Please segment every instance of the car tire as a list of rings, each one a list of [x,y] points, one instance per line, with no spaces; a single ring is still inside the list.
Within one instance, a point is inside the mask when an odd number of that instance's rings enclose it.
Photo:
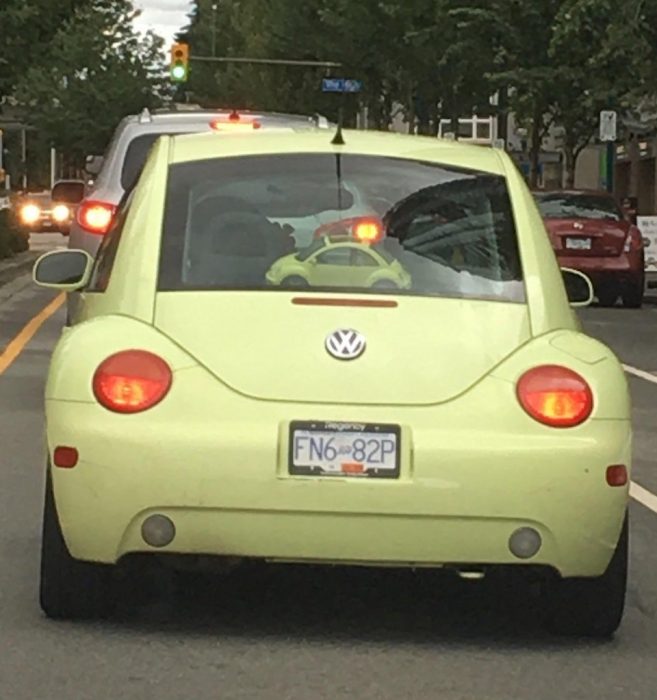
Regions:
[[[290,288],[308,288],[310,285],[306,279],[298,275],[295,275],[284,278],[281,282],[280,286]]]
[[[595,294],[598,300],[599,305],[603,307],[609,308],[614,306],[618,298],[618,293],[616,290],[608,288],[604,288],[596,290]]]
[[[547,613],[546,626],[549,631],[557,635],[602,638],[612,637],[620,625],[624,610],[627,578],[629,539],[629,526],[627,513],[621,534],[609,566],[602,576],[595,578],[577,578],[567,579],[555,578],[547,583]]]
[[[638,309],[642,307],[644,298],[644,284],[642,281],[641,284],[637,284],[622,291],[621,295],[622,303],[625,308]]]
[[[40,605],[44,613],[51,619],[94,619],[106,617],[110,613],[113,606],[112,593],[112,566],[81,561],[73,558],[69,552],[62,533],[57,513],[50,473],[48,473],[46,487],[43,520],[40,583]]]

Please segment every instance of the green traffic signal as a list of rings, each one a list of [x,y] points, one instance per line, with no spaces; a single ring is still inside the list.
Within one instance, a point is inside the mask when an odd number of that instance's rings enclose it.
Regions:
[[[189,66],[189,46],[184,43],[177,43],[172,46],[171,51],[170,76],[173,82],[185,82],[188,80]]]
[[[176,81],[181,82],[185,81],[187,77],[187,71],[184,65],[178,64],[172,68],[171,73],[171,78]]]

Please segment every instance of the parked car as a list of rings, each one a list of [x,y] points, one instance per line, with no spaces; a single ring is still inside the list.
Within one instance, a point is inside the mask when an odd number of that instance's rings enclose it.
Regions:
[[[320,115],[307,116],[272,113],[241,112],[225,110],[208,110],[197,108],[183,109],[160,109],[152,112],[145,110],[139,115],[128,116],[119,124],[104,156],[88,156],[86,168],[92,178],[88,183],[71,227],[69,248],[86,250],[90,255],[95,256],[104,236],[110,229],[115,219],[117,208],[127,190],[131,188],[138,178],[150,149],[160,136],[201,132],[212,133],[222,136],[266,130],[302,130],[328,127],[328,121]],[[77,301],[74,294],[68,296],[68,321],[72,318]]]
[[[583,335],[571,304],[588,304],[592,298],[591,283],[580,272],[559,270],[539,215],[520,173],[506,154],[466,144],[446,145],[420,137],[347,130],[337,148],[329,133],[316,132],[216,138],[200,135],[163,137],[150,154],[141,178],[123,205],[95,260],[84,250],[53,251],[36,262],[35,280],[49,289],[82,291],[79,317],[55,347],[45,393],[48,456],[41,566],[41,606],[54,619],[105,615],[115,602],[114,565],[131,555],[228,559],[402,567],[448,567],[465,576],[499,570],[541,575],[548,627],[559,633],[612,636],[622,618],[626,587],[631,440],[629,395],[624,371],[611,349]],[[366,194],[362,215],[391,182],[399,187],[384,218],[386,255],[402,255],[411,282],[402,289],[372,288],[370,278],[344,277],[341,267],[316,287],[300,288],[283,277],[275,287],[266,282],[271,256],[288,256],[290,221],[333,211],[340,220],[341,177]],[[299,253],[324,241],[296,242]],[[458,263],[451,262],[453,249],[465,249]]]
[[[53,201],[51,191],[42,191],[23,195],[19,200],[17,205],[18,213],[18,222],[25,229],[32,233],[51,232],[58,232],[68,235],[74,210],[65,203]]]
[[[644,244],[640,231],[623,211],[612,195],[606,193],[576,190],[561,191],[535,192],[535,197],[560,264],[586,273],[593,282],[596,295],[601,306],[613,306],[620,295],[625,308],[640,308],[644,299],[645,279]]]

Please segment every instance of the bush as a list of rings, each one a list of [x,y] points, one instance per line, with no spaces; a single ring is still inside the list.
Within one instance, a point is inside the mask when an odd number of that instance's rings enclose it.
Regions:
[[[0,211],[0,259],[13,256],[18,253],[23,252],[29,249],[29,233],[23,230],[19,227],[11,210],[9,209],[4,209]]]

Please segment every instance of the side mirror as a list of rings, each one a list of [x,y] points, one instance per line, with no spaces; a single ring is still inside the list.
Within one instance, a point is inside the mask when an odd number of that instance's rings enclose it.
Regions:
[[[99,174],[102,168],[104,160],[103,156],[94,155],[90,155],[86,157],[85,164],[85,171],[89,174],[95,176]]]
[[[80,203],[84,197],[85,185],[84,181],[74,180],[66,180],[55,183],[51,194],[53,202],[75,205]]]
[[[46,253],[37,260],[33,269],[33,279],[38,286],[55,289],[68,292],[78,290],[86,286],[90,278],[94,262],[93,258],[84,250],[57,250]]]
[[[584,274],[578,271],[568,268],[561,268],[561,270],[569,302],[572,307],[584,307],[588,306],[593,302],[594,296],[593,286],[591,280]]]

